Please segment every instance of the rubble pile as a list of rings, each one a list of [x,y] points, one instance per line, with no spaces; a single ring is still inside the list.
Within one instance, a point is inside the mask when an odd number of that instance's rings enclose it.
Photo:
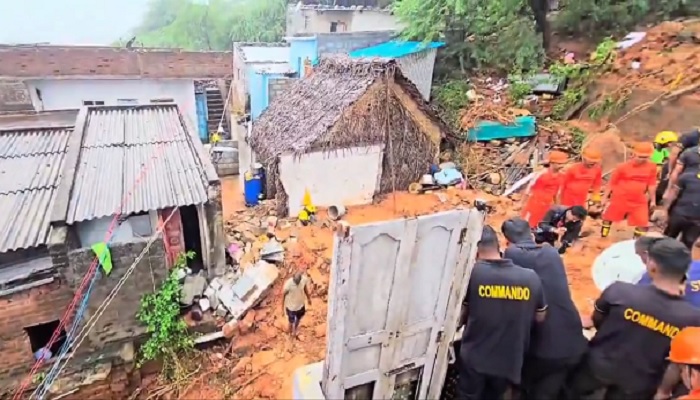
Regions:
[[[686,21],[666,21],[648,30],[640,41],[627,48],[621,49],[616,59],[611,73],[606,76],[606,80],[615,81],[621,86],[630,85],[647,89],[669,91],[682,89],[684,86],[696,84],[700,79],[700,18]]]
[[[457,151],[457,156],[443,155],[443,159],[448,159],[452,157],[459,163],[466,176],[471,188],[478,189],[490,194],[499,195],[516,182],[530,173],[535,165],[542,160],[544,155],[550,150],[556,149],[570,154],[572,161],[579,158],[581,147],[585,134],[581,131],[573,129],[565,124],[549,122],[538,125],[538,133],[537,137],[525,140],[513,138],[484,142],[464,143]]]

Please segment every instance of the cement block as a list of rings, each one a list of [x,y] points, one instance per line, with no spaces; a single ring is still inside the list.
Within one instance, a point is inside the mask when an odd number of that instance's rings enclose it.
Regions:
[[[316,363],[306,365],[301,367],[294,371],[293,378],[292,398],[295,400],[313,400],[326,399],[321,387],[321,383],[323,374],[323,366],[324,360]]]

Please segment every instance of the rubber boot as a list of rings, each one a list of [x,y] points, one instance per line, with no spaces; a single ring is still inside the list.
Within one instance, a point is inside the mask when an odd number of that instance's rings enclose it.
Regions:
[[[634,239],[636,239],[640,237],[645,235],[646,231],[646,228],[635,228],[633,236]]]
[[[606,238],[604,237],[608,237],[611,229],[612,222],[610,221],[604,221],[602,222],[601,233],[601,237]]]

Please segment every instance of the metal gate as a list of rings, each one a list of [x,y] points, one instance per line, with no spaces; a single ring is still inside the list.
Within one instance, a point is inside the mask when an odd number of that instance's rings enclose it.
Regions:
[[[483,216],[475,210],[454,210],[431,215],[352,227],[345,237],[336,236],[329,294],[329,328],[327,352],[324,367],[323,388],[327,399],[353,398],[374,399],[404,398],[439,399],[447,368],[447,351],[456,328],[460,305],[474,258],[483,223]]]

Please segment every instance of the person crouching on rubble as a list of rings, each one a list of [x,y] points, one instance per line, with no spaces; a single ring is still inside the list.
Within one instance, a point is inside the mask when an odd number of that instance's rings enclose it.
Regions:
[[[687,303],[679,294],[678,283],[686,273],[690,262],[690,253],[680,242],[669,238],[661,238],[649,247],[647,269],[652,280],[652,285],[641,286],[618,281],[606,288],[594,304],[594,311],[591,319],[597,331],[589,344],[589,352],[573,377],[570,387],[574,399],[582,398],[600,390],[605,390],[608,399],[649,399],[656,396],[660,381],[664,390],[673,389],[676,382],[664,375],[673,375],[674,367],[668,368],[666,357],[668,353],[671,339],[677,332],[686,327],[700,325],[700,310]]]
[[[564,254],[569,247],[578,239],[585,219],[587,215],[587,210],[582,206],[578,205],[570,207],[554,205],[547,213],[542,220],[534,230],[535,240],[537,244],[548,243],[553,246],[559,240],[561,244],[558,250],[559,254]]]
[[[531,228],[535,228],[542,219],[549,209],[556,201],[557,196],[559,195],[563,180],[563,176],[562,169],[568,158],[565,152],[553,151],[549,153],[548,164],[548,168],[534,179],[527,188],[522,199],[523,206],[521,217],[529,222]]]
[[[579,362],[587,347],[587,342],[583,334],[581,319],[572,299],[562,258],[552,246],[536,244],[527,221],[517,218],[513,218],[504,222],[501,229],[509,244],[504,253],[504,258],[512,260],[516,265],[532,270],[539,276],[548,304],[548,313],[546,319],[534,332],[523,368],[522,385],[525,400],[555,400],[561,398],[563,389],[569,374]]]
[[[647,230],[649,223],[649,209],[655,207],[655,196],[657,181],[657,166],[649,160],[654,148],[651,143],[638,143],[634,148],[634,158],[616,167],[612,175],[603,199],[606,203],[602,217],[603,221],[600,235],[605,238],[609,235],[612,224],[626,219],[629,225],[635,228],[634,237],[639,237]]]
[[[541,281],[535,272],[516,265],[510,260],[501,258],[498,236],[492,227],[484,226],[480,240],[477,245],[477,260],[470,277],[463,304],[460,325],[466,326],[462,335],[459,362],[458,399],[463,400],[500,400],[510,395],[513,387],[520,384],[522,366],[535,322],[544,322],[547,307]]]
[[[582,156],[582,162],[574,164],[565,171],[561,192],[560,200],[560,204],[570,207],[577,206],[587,207],[590,193],[590,203],[600,203],[601,199],[602,173],[602,169],[600,165],[602,159],[601,152],[590,148],[583,151]]]

